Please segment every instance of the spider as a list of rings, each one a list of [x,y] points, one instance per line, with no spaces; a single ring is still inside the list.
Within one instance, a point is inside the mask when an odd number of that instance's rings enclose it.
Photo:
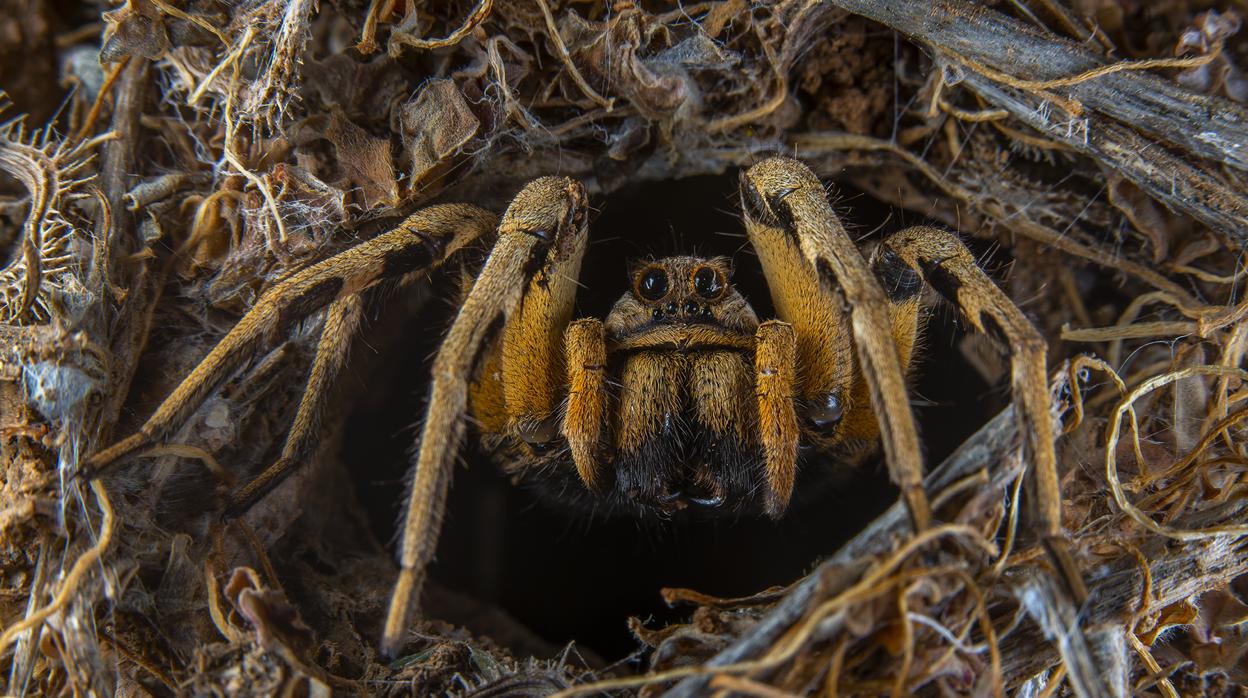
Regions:
[[[572,319],[578,274],[588,239],[587,198],[582,185],[569,178],[542,177],[527,184],[500,218],[471,204],[432,205],[412,215],[393,230],[311,266],[272,287],[133,435],[91,456],[83,469],[90,477],[174,431],[247,358],[286,335],[292,325],[327,305],[323,331],[294,421],[278,461],[228,497],[226,517],[242,514],[297,466],[317,442],[314,426],[362,316],[362,293],[383,279],[420,277],[480,240],[494,241],[436,354],[398,555],[400,566],[382,639],[382,652],[395,656],[436,543],[456,453],[470,421],[486,450],[511,474],[565,500],[640,516],[669,516],[680,511],[754,511],[774,518],[784,515],[799,477],[855,466],[882,447],[891,477],[899,487],[918,531],[930,525],[931,514],[922,482],[921,451],[905,385],[919,335],[923,280],[954,304],[970,326],[996,340],[1011,357],[1011,381],[1043,539],[1077,600],[1086,592],[1062,537],[1053,427],[1046,378],[1046,344],[1037,330],[993,283],[954,234],[915,226],[887,238],[866,260],[841,226],[816,175],[801,161],[771,157],[742,172],[740,184],[744,226],[761,265],[778,319],[760,321],[747,299],[733,287],[727,259],[680,256],[642,262],[631,271],[631,285],[604,318]]]

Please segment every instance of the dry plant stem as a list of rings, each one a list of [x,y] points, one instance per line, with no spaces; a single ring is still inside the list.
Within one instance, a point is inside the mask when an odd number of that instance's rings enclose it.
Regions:
[[[75,136],[75,140],[82,140],[86,138],[93,132],[95,123],[99,115],[103,105],[120,75],[131,59],[127,54],[108,73],[87,115]]]
[[[1090,34],[1089,30],[1080,23],[1070,10],[1053,0],[1034,0],[1038,5],[1042,6],[1047,13],[1061,24],[1064,31],[1077,39],[1086,40]],[[1021,0],[1014,0],[1014,4],[1019,7],[1026,7],[1032,3]]]
[[[196,105],[218,76],[226,69],[232,67],[248,46],[249,41],[243,40],[236,46],[207,73],[193,92],[188,96],[186,103],[191,106]]]
[[[6,629],[0,636],[0,656],[4,653],[17,637],[23,632],[37,628],[52,615],[64,609],[78,589],[85,575],[93,567],[110,545],[113,534],[113,510],[103,483],[94,480],[90,485],[103,516],[100,532],[95,544],[81,554],[75,561],[52,601]]]
[[[1164,677],[1162,670],[1151,653],[1134,632],[1128,632],[1127,638],[1133,650],[1156,679],[1164,697],[1169,698],[1180,698],[1171,681]]]
[[[642,676],[606,680],[574,687],[555,694],[555,698],[568,698],[572,696],[659,683],[685,677],[709,678],[722,673],[750,673],[771,669],[791,660],[809,643],[826,640],[841,629],[845,607],[877,598],[880,594],[892,591],[895,586],[922,576],[954,573],[956,568],[949,566],[933,568],[897,570],[922,548],[940,539],[958,539],[986,554],[997,553],[992,544],[984,540],[980,531],[974,527],[958,524],[947,524],[929,528],[913,536],[893,553],[871,567],[864,560],[854,566],[855,576],[852,584],[818,604],[813,610],[806,608],[800,623],[793,627],[760,659],[715,667],[705,665],[687,666]]]
[[[1210,171],[1203,169],[1140,135],[1123,124],[1088,113],[1083,115],[1057,114],[1044,100],[1014,89],[1002,86],[983,76],[968,73],[965,84],[990,103],[1007,110],[1017,119],[1055,140],[1065,144],[1094,159],[1133,182],[1152,197],[1172,209],[1184,212],[1231,239],[1241,243],[1248,242],[1248,199],[1231,189]]]
[[[914,632],[913,623],[909,611],[908,596],[913,587],[913,583],[897,589],[898,617],[901,621],[902,633],[903,655],[900,669],[895,677],[892,689],[892,698],[902,698],[911,672],[914,655]]]
[[[240,77],[240,68],[235,59],[231,86],[226,101],[223,120],[226,126],[222,151],[224,159],[261,192],[264,197],[278,232],[277,241],[284,247],[287,241],[287,234],[285,224],[278,208],[275,196],[264,180],[245,166],[234,150],[238,125],[233,109],[234,98],[238,91],[237,87]],[[255,34],[255,27],[249,27],[239,42],[238,56],[242,56]],[[280,250],[273,243],[266,230],[266,239],[271,249]]]
[[[163,12],[177,18],[195,25],[212,34],[225,46],[231,46],[232,41],[215,26],[202,17],[186,13],[174,6],[163,0],[151,0],[152,3]]]
[[[220,585],[217,579],[218,572],[217,563],[223,556],[223,531],[221,524],[214,524],[208,533],[213,545],[205,558],[203,575],[205,583],[209,614],[218,632],[230,643],[241,643],[245,641],[245,636],[230,623],[226,612],[221,603],[221,594]]]
[[[718,692],[714,695],[739,695],[752,696],[756,698],[796,698],[796,695],[749,679],[721,674],[713,678],[708,686]]]
[[[1241,266],[1232,274],[1224,275],[1215,274],[1189,265],[1178,264],[1172,266],[1173,272],[1190,275],[1202,281],[1210,283],[1223,285],[1228,284],[1238,284],[1248,273],[1248,268]]]
[[[1037,698],[1051,698],[1064,682],[1066,675],[1066,670],[1064,666],[1058,666],[1048,678]]]
[[[707,124],[705,129],[710,133],[720,133],[729,131],[743,125],[753,123],[762,119],[774,112],[782,106],[788,97],[788,80],[786,72],[774,54],[774,50],[766,39],[760,36],[762,46],[766,57],[772,68],[776,81],[775,92],[771,98],[759,106],[744,113],[718,119]],[[756,34],[759,29],[755,28]]]
[[[199,447],[187,444],[159,444],[146,449],[138,455],[143,458],[170,456],[197,460],[220,481],[230,486],[234,485],[235,477],[219,463],[212,454]]]
[[[867,16],[944,53],[976,61],[1004,73],[1040,80],[1067,78],[1103,67],[1102,57],[1077,43],[1049,35],[995,11],[979,6],[952,0],[918,3],[907,0],[830,0],[833,5]],[[1070,86],[1065,93],[1084,106],[1139,129],[1148,135],[1176,145],[1193,154],[1242,169],[1248,168],[1248,108],[1226,99],[1197,94],[1166,79],[1136,70],[1122,70]]]
[[[536,0],[545,21],[549,39],[555,45],[556,53],[567,69],[573,80],[586,96],[609,113],[613,108],[614,100],[605,98],[589,85],[576,67],[563,41],[552,13],[546,0]]]
[[[123,198],[129,189],[130,178],[142,172],[136,165],[136,152],[142,140],[139,136],[141,115],[149,84],[149,61],[132,57],[113,91],[115,98],[110,129],[118,137],[103,144],[100,162],[99,186],[108,205],[96,223],[94,234],[105,253],[100,265],[111,264],[138,250],[141,244],[134,228],[134,215],[123,206]],[[142,348],[146,343],[153,313],[163,285],[163,276],[151,274],[151,265],[143,264],[131,275],[110,266],[102,267],[103,278],[93,279],[102,289],[117,282],[129,288],[129,299],[93,333],[98,337],[106,337],[111,356],[108,366],[110,390],[105,392],[99,415],[102,430],[100,437],[106,441],[120,415],[138,364]]]
[[[954,57],[954,60],[960,60],[978,72],[996,81],[1015,88],[1031,92],[1047,91],[1056,88],[1074,86],[1122,71],[1163,69],[1187,69],[1207,65],[1220,55],[1222,48],[1220,44],[1213,50],[1206,54],[1190,58],[1158,58],[1114,63],[1087,70],[1076,75],[1046,80],[1030,80],[1017,78],[970,59]]]
[[[135,665],[148,673],[166,687],[171,694],[175,694],[178,688],[175,680],[160,667],[155,665],[148,661],[138,652],[124,643],[114,636],[102,630],[101,639],[108,644],[119,656]]]
[[[1101,635],[1090,631],[1092,626],[1081,621],[1079,608],[1068,602],[1067,596],[1053,577],[1041,571],[1030,571],[1016,594],[1022,606],[1041,629],[1046,639],[1057,646],[1072,689],[1079,698],[1106,697],[1122,698],[1123,687],[1116,684],[1117,673],[1112,670],[1113,663],[1106,661],[1099,651]]]
[[[378,48],[375,39],[377,24],[380,20],[389,17],[394,10],[397,0],[372,0],[363,27],[360,40],[357,44],[356,49],[366,55],[376,52]]]
[[[38,656],[40,643],[30,635],[23,634],[15,641],[13,654],[10,660],[9,688],[26,685],[34,671]],[[49,584],[48,579],[52,566],[51,561],[54,536],[46,530],[37,535],[36,542],[37,557],[31,574],[30,589],[35,590],[45,590]],[[41,594],[30,593],[25,602],[24,616],[29,616],[37,610]]]
[[[942,99],[938,104],[940,109],[960,120],[972,123],[995,121],[1008,118],[1010,113],[1002,109],[981,110],[972,112],[955,107]]]
[[[1185,305],[1199,306],[1189,293],[1169,279],[1147,267],[1086,246],[1055,230],[1030,220],[1024,215],[1013,215],[998,203],[982,199],[972,192],[958,186],[940,174],[925,161],[893,142],[860,135],[844,133],[808,133],[798,135],[792,142],[799,156],[810,158],[829,151],[855,150],[891,152],[904,160],[948,194],[974,207],[990,217],[1006,222],[1007,227],[1031,239],[1093,263],[1113,268],[1140,279],[1158,289],[1165,291]]]
[[[1066,341],[1079,342],[1107,342],[1126,339],[1138,339],[1164,337],[1174,337],[1194,334],[1199,331],[1199,326],[1196,322],[1180,321],[1156,321],[1106,327],[1082,328],[1062,327],[1061,338]]]
[[[1248,372],[1237,367],[1217,366],[1197,366],[1155,377],[1142,384],[1125,397],[1111,416],[1108,432],[1106,450],[1106,475],[1117,506],[1139,524],[1154,533],[1177,540],[1190,541],[1202,540],[1222,536],[1248,536],[1248,525],[1229,523],[1216,525],[1198,529],[1186,529],[1157,523],[1144,512],[1129,501],[1119,479],[1115,455],[1123,416],[1139,398],[1159,388],[1182,379],[1197,376],[1237,376],[1243,379],[1248,377]]]
[[[401,46],[427,50],[452,46],[457,44],[488,17],[493,7],[493,0],[480,0],[462,25],[446,37],[438,39],[419,39],[403,32],[394,32],[391,36],[389,52],[392,56],[397,56]],[[360,51],[367,54],[376,50],[373,36],[377,19],[375,12],[379,7],[375,1],[370,10],[361,39],[358,45]],[[388,0],[381,14],[387,14],[394,4],[394,0]]]
[[[979,627],[985,638],[985,642],[989,651],[993,694],[994,698],[1001,698],[1004,694],[1004,681],[1001,666],[1001,658],[998,634],[992,623],[988,610],[986,597],[982,589],[972,576],[966,570],[956,569],[955,574],[961,578],[966,589],[970,591],[976,600],[976,615]],[[1017,499],[1017,487],[1013,496]],[[972,626],[968,622],[967,631]],[[1019,508],[1016,502],[1015,509]],[[1006,555],[1003,550],[1002,557]]]

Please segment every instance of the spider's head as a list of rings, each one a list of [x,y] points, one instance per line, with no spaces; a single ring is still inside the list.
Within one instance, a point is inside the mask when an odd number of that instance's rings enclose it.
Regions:
[[[630,274],[630,290],[615,303],[605,322],[608,335],[618,341],[656,332],[668,335],[682,327],[701,326],[715,327],[732,334],[752,335],[758,324],[757,316],[746,300],[731,284],[732,265],[726,257],[705,258],[678,256],[643,262],[635,265]]]

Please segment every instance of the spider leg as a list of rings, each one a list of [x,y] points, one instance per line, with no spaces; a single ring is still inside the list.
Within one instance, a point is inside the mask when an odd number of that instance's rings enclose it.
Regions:
[[[797,338],[798,372],[802,382],[799,395],[806,403],[809,417],[814,423],[839,421],[852,388],[854,359],[858,360],[869,391],[891,477],[901,489],[916,529],[922,530],[930,524],[930,510],[922,482],[922,456],[904,379],[905,369],[895,340],[886,330],[893,328],[888,299],[867,263],[836,217],[816,176],[801,162],[786,158],[770,158],[751,167],[742,176],[741,186],[746,229],[761,261],[781,319],[791,322]]]
[[[357,294],[384,279],[425,272],[492,229],[497,217],[481,208],[465,204],[434,205],[411,215],[396,228],[298,272],[269,289],[135,433],[88,458],[82,470],[86,477],[97,477],[111,465],[180,427],[213,391],[257,351],[282,339],[294,325],[333,300]]]
[[[977,265],[972,254],[955,236],[947,232],[927,227],[913,227],[894,234],[882,244],[880,259],[893,255],[919,274],[943,296],[955,304],[970,326],[992,338],[1011,358],[1011,391],[1019,404],[1016,410],[1020,433],[1025,435],[1024,451],[1028,462],[1034,465],[1029,472],[1045,544],[1076,601],[1082,603],[1088,594],[1062,534],[1061,504],[1047,376],[1047,345],[1039,331]]]
[[[417,453],[399,553],[400,571],[393,593],[382,639],[382,653],[392,657],[401,647],[409,610],[422,586],[425,568],[435,549],[455,455],[463,433],[470,380],[494,341],[523,307],[524,298],[542,283],[552,283],[584,246],[587,204],[583,187],[572,179],[547,177],[532,181],[515,197],[499,224],[496,243],[446,335],[432,364],[430,395]]]
[[[756,333],[755,370],[755,385],[760,426],[759,433],[763,448],[765,469],[769,489],[766,502],[767,514],[777,519],[788,505],[796,476],[797,447],[799,435],[794,401],[796,386],[796,336],[791,325],[777,320],[761,323]]]
[[[593,492],[598,488],[599,463],[597,454],[602,430],[608,414],[605,334],[603,324],[599,319],[592,318],[575,321],[569,325],[565,337],[565,349],[567,360],[568,399],[561,431],[568,442],[573,459],[582,482]]]
[[[295,418],[278,459],[260,474],[230,495],[225,514],[225,518],[233,518],[242,514],[280,483],[297,467],[319,440],[320,435],[316,428],[331,391],[335,378],[346,361],[352,340],[359,325],[363,309],[362,294],[356,293],[343,296],[332,302],[327,310],[323,328],[307,383],[302,394]]]
[[[559,252],[547,259],[531,280],[513,316],[509,318],[502,332],[500,371],[508,429],[526,443],[538,456],[552,448],[559,436],[559,409],[563,400],[563,381],[565,377],[565,335],[573,311],[581,262],[585,250],[587,235],[567,235]]]

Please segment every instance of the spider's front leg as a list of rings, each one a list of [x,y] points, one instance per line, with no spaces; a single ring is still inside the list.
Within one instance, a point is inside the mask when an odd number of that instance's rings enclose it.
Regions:
[[[577,274],[585,245],[587,204],[584,188],[572,179],[548,177],[530,182],[513,200],[499,224],[497,241],[447,333],[433,362],[430,395],[420,438],[399,553],[400,573],[394,589],[382,639],[382,652],[392,658],[401,647],[409,611],[422,586],[425,568],[435,549],[456,452],[463,434],[470,383],[501,331],[501,354],[506,427],[537,449],[557,438],[556,414],[558,403],[555,383],[560,382],[564,328],[571,313]]]
[[[260,478],[260,487],[249,486],[230,503],[234,512],[276,483],[311,441],[316,417],[328,394],[327,387],[342,362],[358,318],[359,294],[384,279],[424,273],[494,228],[496,215],[475,206],[463,204],[434,205],[414,213],[390,231],[300,271],[270,288],[164,401],[136,433],[89,457],[81,469],[84,476],[95,477],[125,458],[181,427],[211,393],[258,351],[283,339],[297,323],[328,304],[332,307],[318,350],[307,391],[300,403],[294,426],[283,451],[283,457]]]
[[[1011,384],[1020,434],[1024,435],[1024,455],[1031,467],[1028,474],[1045,545],[1076,601],[1081,604],[1088,594],[1062,533],[1060,492],[1047,378],[1047,345],[1039,331],[977,265],[971,252],[951,233],[927,227],[912,227],[889,237],[877,251],[877,259],[889,266],[895,265],[889,258],[901,261],[957,307],[970,326],[992,338],[1011,359]]]
[[[742,174],[741,187],[745,223],[751,242],[759,257],[780,318],[791,324],[796,335],[798,396],[805,409],[808,437],[816,443],[833,446],[881,437],[890,474],[902,491],[916,529],[925,529],[930,524],[930,510],[922,482],[922,455],[904,381],[918,318],[909,301],[892,305],[868,265],[833,213],[818,178],[803,163],[787,158],[772,158],[755,165]],[[855,403],[855,362],[860,363],[871,405]]]

